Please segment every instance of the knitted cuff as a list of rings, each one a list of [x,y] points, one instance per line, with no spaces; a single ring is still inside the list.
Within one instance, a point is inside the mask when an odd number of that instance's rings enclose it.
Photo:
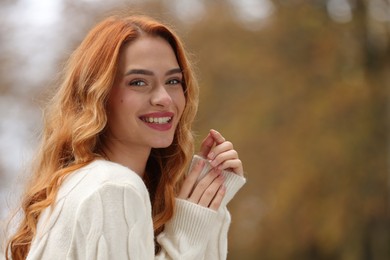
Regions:
[[[222,201],[221,206],[222,207],[227,205],[232,199],[235,195],[243,186],[246,182],[245,178],[234,173],[227,171],[223,171],[223,173],[222,173],[225,178],[226,193]]]
[[[208,240],[209,233],[207,231],[211,229],[215,222],[217,218],[217,212],[182,199],[176,199],[175,213],[173,217],[165,226],[164,232],[172,239],[176,241],[177,244],[188,243],[188,245],[195,245],[201,243],[203,243]]]
[[[226,206],[231,200],[241,187],[246,183],[246,179],[243,177],[231,172],[225,170],[221,172],[225,178],[226,193],[224,199],[222,200],[221,207]],[[190,171],[195,164],[200,160],[204,160],[205,161],[205,165],[202,171],[199,176],[198,181],[205,175],[210,171],[211,167],[208,160],[201,157],[197,155],[194,155],[190,168]]]

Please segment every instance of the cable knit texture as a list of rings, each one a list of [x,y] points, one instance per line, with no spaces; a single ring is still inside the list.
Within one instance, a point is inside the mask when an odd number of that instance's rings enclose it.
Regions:
[[[225,173],[227,190],[224,203],[217,212],[183,200],[177,199],[174,217],[166,224],[165,229],[157,238],[162,248],[158,255],[154,256],[154,241],[150,199],[147,189],[142,179],[135,173],[129,169],[118,164],[102,160],[97,160],[71,174],[61,186],[54,206],[44,210],[39,219],[37,229],[37,234],[32,242],[31,248],[27,260],[76,259],[138,259],[142,260],[153,259],[226,259],[227,253],[227,234],[230,222],[230,216],[225,205],[245,183],[245,179],[231,173]]]

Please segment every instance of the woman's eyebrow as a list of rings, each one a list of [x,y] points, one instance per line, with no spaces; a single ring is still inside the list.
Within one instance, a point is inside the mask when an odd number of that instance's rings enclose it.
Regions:
[[[126,75],[137,74],[149,75],[151,76],[155,74],[151,71],[143,69],[132,69],[128,71],[124,74]]]
[[[140,74],[145,75],[152,76],[154,75],[153,71],[148,70],[144,69],[131,69],[125,73],[125,76],[133,74]],[[181,68],[173,68],[175,69],[171,69],[166,72],[165,75],[166,76],[178,73],[182,73],[182,72]]]
[[[166,76],[178,73],[182,73],[182,72],[181,68],[176,68],[172,69],[166,72],[165,76],[166,74]]]

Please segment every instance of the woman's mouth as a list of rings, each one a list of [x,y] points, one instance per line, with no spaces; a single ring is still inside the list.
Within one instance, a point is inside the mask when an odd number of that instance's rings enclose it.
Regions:
[[[166,124],[171,122],[172,121],[172,117],[140,117],[141,120],[147,123],[162,124]]]
[[[141,121],[142,121],[149,127],[155,130],[162,131],[166,131],[171,129],[173,125],[173,119],[174,113],[168,112],[153,112],[155,113],[151,113],[143,115],[139,117]]]

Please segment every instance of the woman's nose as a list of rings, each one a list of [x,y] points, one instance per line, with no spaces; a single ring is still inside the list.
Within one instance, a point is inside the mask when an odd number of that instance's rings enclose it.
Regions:
[[[166,89],[163,85],[160,85],[153,90],[151,98],[151,103],[153,106],[157,106],[166,107],[168,106],[172,103],[172,99],[170,95]]]

